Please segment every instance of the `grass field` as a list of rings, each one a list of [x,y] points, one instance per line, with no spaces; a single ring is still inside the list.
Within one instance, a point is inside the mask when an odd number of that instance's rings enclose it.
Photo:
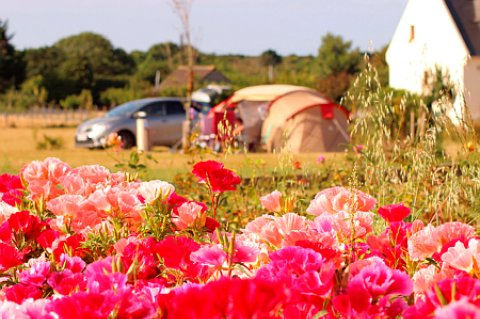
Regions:
[[[120,162],[124,163],[128,161],[131,151],[93,150],[75,148],[74,143],[75,128],[67,128],[32,129],[22,128],[9,128],[0,130],[0,173],[18,173],[22,166],[34,160],[42,160],[47,157],[57,157],[74,167],[82,165],[95,164],[103,165],[113,171],[117,170],[114,165]],[[317,166],[316,159],[319,154],[306,154],[290,155],[258,153],[254,154],[234,154],[226,155],[187,154],[171,153],[168,148],[156,147],[149,153],[157,162],[147,161],[148,170],[147,177],[171,181],[176,174],[190,171],[193,164],[198,161],[211,158],[223,162],[228,167],[234,169],[243,177],[249,177],[253,174],[257,175],[268,174],[284,162],[287,155],[289,161],[299,161],[304,169],[313,169]],[[56,150],[38,150],[36,145],[44,139],[44,135],[63,142],[63,147]],[[328,158],[343,158],[343,154],[321,154]]]

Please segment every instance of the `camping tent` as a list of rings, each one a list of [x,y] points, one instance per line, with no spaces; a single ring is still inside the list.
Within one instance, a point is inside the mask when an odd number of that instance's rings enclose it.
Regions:
[[[349,142],[349,137],[347,132],[348,122],[348,112],[342,107],[334,103],[317,92],[312,90],[299,90],[289,92],[278,97],[270,103],[268,114],[262,126],[262,141],[265,145],[268,151],[280,150],[284,146],[292,152],[324,152],[339,151],[343,149],[345,144]]]
[[[227,118],[239,118],[242,120],[245,132],[245,142],[248,144],[257,144],[260,140],[262,124],[268,110],[268,106],[271,101],[287,93],[300,90],[303,91],[315,92],[314,90],[306,87],[290,85],[261,85],[243,88],[237,91],[228,99],[222,102],[213,108],[216,120],[213,121],[215,127],[218,126],[218,122],[224,117],[225,110],[231,109],[236,110],[227,112]],[[217,133],[217,131],[214,127],[214,132]]]

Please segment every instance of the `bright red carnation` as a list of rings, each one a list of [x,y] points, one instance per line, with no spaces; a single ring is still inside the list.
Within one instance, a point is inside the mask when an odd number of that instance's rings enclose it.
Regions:
[[[378,214],[388,222],[391,223],[395,222],[399,222],[401,221],[410,214],[410,208],[406,207],[403,203],[398,203],[400,204],[394,204],[383,206],[378,209]]]
[[[193,167],[192,173],[200,179],[200,181],[206,183],[210,187],[213,192],[220,192],[220,193],[231,190],[235,190],[237,185],[241,183],[241,178],[235,174],[232,170],[226,169],[223,164],[215,161],[210,160],[196,163]]]

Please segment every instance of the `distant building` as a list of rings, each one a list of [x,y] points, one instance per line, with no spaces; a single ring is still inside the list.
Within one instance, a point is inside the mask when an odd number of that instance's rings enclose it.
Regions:
[[[440,68],[444,74],[448,74],[451,80],[456,86],[457,91],[464,93],[466,104],[474,120],[480,121],[480,0],[409,0],[388,49],[386,57],[390,74],[390,86],[418,93],[424,92],[426,76],[435,72],[436,68]],[[461,98],[458,98],[450,115],[459,113],[463,105]]]
[[[195,82],[203,86],[210,84],[230,84],[231,82],[224,74],[219,71],[212,65],[199,65],[194,67],[194,74]],[[188,80],[188,66],[180,66],[177,70],[168,75],[163,82],[162,81],[159,88],[160,90],[171,89],[181,89],[187,86]]]

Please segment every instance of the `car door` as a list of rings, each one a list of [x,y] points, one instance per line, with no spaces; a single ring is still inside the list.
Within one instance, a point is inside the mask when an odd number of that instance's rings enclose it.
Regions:
[[[166,106],[166,127],[169,127],[164,130],[168,133],[165,136],[166,144],[173,145],[182,139],[182,124],[185,119],[185,110],[183,104],[179,101],[167,101]]]
[[[165,139],[164,134],[167,127],[166,122],[166,101],[159,101],[148,104],[139,110],[146,113],[147,123],[149,131],[149,137],[153,145],[162,145],[165,143]]]

